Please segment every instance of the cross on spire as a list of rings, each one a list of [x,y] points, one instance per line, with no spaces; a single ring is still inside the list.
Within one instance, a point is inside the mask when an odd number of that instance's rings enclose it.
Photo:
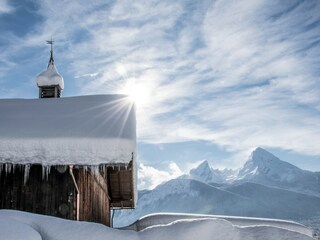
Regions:
[[[50,39],[52,40],[47,40],[46,43],[51,45],[50,58],[48,65],[49,68],[50,64],[54,64],[53,53],[53,46],[54,42],[52,38]]]

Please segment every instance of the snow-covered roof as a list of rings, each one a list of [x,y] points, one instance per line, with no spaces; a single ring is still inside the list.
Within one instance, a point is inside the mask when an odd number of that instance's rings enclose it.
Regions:
[[[22,164],[31,163],[37,163],[45,165],[73,164],[88,165],[96,165],[104,163],[111,164],[128,164],[132,159],[132,153],[135,159],[136,147],[136,122],[134,104],[124,95],[97,95],[93,96],[85,96],[49,99],[0,99],[0,162],[7,163],[18,163]]]
[[[36,80],[35,80],[38,87],[49,86],[59,85],[61,89],[64,89],[64,82],[63,78],[58,72],[53,62],[50,61],[46,70],[39,74],[36,78]]]

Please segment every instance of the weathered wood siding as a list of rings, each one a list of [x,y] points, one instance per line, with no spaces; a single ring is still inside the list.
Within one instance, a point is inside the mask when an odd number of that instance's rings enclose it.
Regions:
[[[8,173],[2,172],[0,179],[0,209],[11,209],[27,211],[29,212],[43,214],[65,218],[70,219],[75,219],[74,210],[75,192],[72,180],[69,175],[68,170],[64,173],[59,173],[55,168],[51,167],[51,172],[48,177],[48,180],[42,178],[42,167],[39,165],[32,165],[30,168],[29,178],[24,185],[24,172],[22,167],[16,167],[14,172]]]
[[[133,208],[134,206],[134,197],[133,176],[133,172],[132,168],[118,168],[114,169],[112,168],[108,168],[108,181],[110,192],[111,201],[110,203],[111,207],[116,208]]]
[[[96,175],[88,171],[83,170],[85,169],[81,169],[76,172],[76,176],[77,182],[80,192],[80,220],[96,222],[104,224],[110,226],[110,207],[108,194],[108,190],[107,186],[106,181],[100,174]]]
[[[68,169],[63,173],[58,172],[55,167],[51,167],[51,170],[47,180],[42,178],[42,165],[31,165],[30,170],[29,177],[25,185],[24,182],[24,172],[21,166],[16,167],[14,172],[8,173],[2,172],[0,176],[0,209],[13,209],[54,216],[75,220],[76,218],[76,211],[77,201],[76,203],[77,192],[73,181]],[[106,225],[110,225],[110,210],[107,186],[106,181],[100,174],[95,175],[90,173],[90,169],[79,168],[75,167],[73,171],[78,186],[80,191],[80,220],[85,221],[89,221],[101,223]]]

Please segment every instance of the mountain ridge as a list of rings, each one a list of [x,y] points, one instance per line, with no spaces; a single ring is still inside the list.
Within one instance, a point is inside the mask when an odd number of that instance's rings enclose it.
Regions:
[[[228,184],[250,182],[257,183],[268,186],[277,187],[306,194],[320,196],[320,172],[313,172],[301,169],[292,164],[279,159],[278,157],[258,146],[251,154],[243,166],[238,170],[226,172],[226,170],[213,169],[207,162],[203,162],[197,167],[190,170],[189,174],[182,176],[182,178],[188,178],[198,180],[212,184],[216,183],[221,184]]]

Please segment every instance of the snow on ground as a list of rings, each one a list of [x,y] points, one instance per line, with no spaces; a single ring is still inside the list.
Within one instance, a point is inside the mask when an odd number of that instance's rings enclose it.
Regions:
[[[15,239],[17,240],[21,239],[28,240],[41,240],[41,235],[33,228],[27,224],[17,221],[13,219],[1,217],[0,220],[0,233],[1,231],[0,239],[7,240]]]
[[[269,226],[249,226],[241,227],[233,225],[228,220],[210,218],[198,219],[187,219],[179,220],[166,224],[153,226],[138,232],[131,230],[125,230],[113,229],[100,224],[85,222],[79,222],[23,212],[11,210],[0,210],[0,240],[36,240],[40,239],[45,240],[103,240],[107,239],[118,240],[156,240],[160,239],[173,240],[191,240],[195,239],[208,240],[243,240],[253,240],[257,239],[262,240],[268,240],[272,239],[283,240],[312,240],[310,236],[296,232],[277,227]]]
[[[213,215],[193,214],[171,213],[158,213],[154,214],[147,215],[141,218],[134,223],[126,227],[122,228],[123,229],[139,231],[143,230],[152,226],[169,224],[178,220],[186,219],[208,219],[206,218],[215,219],[220,219],[225,220],[229,222],[235,226],[241,227],[260,226],[270,226],[284,229],[301,233],[310,236],[314,235],[312,229],[306,228],[304,225],[291,221],[275,219],[259,218],[245,217],[231,216]]]

